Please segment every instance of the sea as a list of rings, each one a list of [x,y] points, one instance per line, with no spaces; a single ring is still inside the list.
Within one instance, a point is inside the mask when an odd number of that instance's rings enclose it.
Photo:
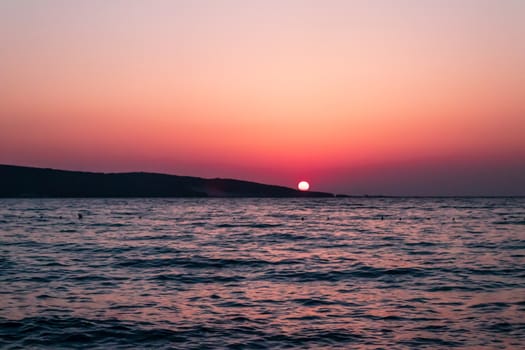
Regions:
[[[415,198],[143,199],[0,199],[0,349],[418,349],[525,349],[525,198]]]

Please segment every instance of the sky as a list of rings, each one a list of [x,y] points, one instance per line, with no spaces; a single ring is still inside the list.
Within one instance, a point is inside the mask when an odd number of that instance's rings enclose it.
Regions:
[[[352,194],[417,195],[525,195],[525,1],[517,0],[347,0],[191,0],[85,0],[0,0],[0,163],[90,171],[147,171],[206,177],[227,177],[294,187],[301,180],[309,180],[312,190]]]

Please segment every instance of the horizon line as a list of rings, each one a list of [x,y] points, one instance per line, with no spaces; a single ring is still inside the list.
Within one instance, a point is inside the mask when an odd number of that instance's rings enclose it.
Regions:
[[[126,174],[148,174],[183,177],[190,177],[211,180],[229,180],[256,183],[258,184],[283,187],[295,190],[294,188],[281,185],[276,185],[241,179],[233,178],[209,177],[204,177],[188,175],[182,175],[157,172],[150,172],[138,170],[134,171],[115,172],[93,171],[80,170],[62,169],[47,167],[34,166],[11,164],[0,163],[0,166],[30,168],[43,170],[47,170],[71,172],[111,175]],[[370,199],[379,198],[419,198],[423,199],[428,198],[444,199],[451,198],[525,198],[525,194],[499,195],[463,195],[459,194],[455,195],[394,195],[372,194],[354,194],[336,193],[321,191],[309,191],[312,192],[321,192],[334,194],[332,198],[372,198]],[[63,198],[123,198],[121,197],[2,197],[5,198]],[[210,199],[217,198],[269,198],[267,197],[201,197]],[[158,197],[149,197],[124,197],[127,198],[160,198]],[[164,198],[182,198],[180,197],[161,197]],[[303,197],[307,198],[311,197]]]

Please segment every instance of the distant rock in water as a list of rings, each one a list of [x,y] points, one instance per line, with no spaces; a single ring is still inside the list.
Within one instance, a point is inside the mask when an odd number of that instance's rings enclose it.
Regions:
[[[291,188],[231,179],[207,179],[196,177],[168,175],[164,174],[136,172],[132,173],[94,173],[5,165],[0,165],[0,197],[162,197],[334,197],[332,193],[305,191],[299,191]]]

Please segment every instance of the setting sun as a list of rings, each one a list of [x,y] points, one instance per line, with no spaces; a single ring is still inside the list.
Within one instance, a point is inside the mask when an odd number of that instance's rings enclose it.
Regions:
[[[298,183],[298,189],[301,191],[308,191],[310,187],[309,183],[305,181],[302,181]]]

